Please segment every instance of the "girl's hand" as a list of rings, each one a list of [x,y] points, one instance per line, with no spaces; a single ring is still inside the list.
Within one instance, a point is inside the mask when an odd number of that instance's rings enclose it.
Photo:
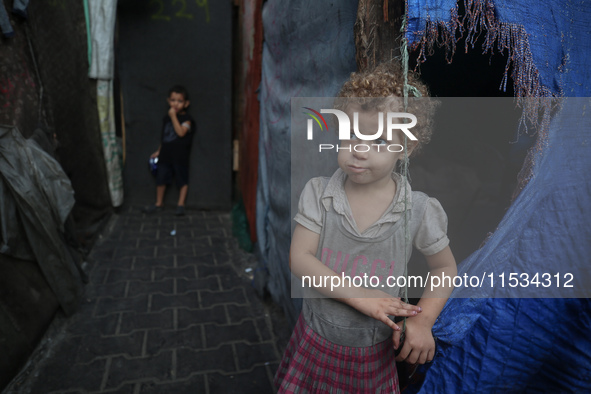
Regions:
[[[159,156],[159,152],[161,151],[157,151],[153,153],[150,157],[151,158],[155,158]]]
[[[402,329],[392,321],[388,316],[415,316],[421,312],[421,308],[417,306],[402,302],[400,298],[396,298],[392,297],[386,293],[379,290],[367,290],[367,297],[361,298],[351,298],[346,301],[349,305],[366,315],[382,322],[397,332]]]
[[[420,317],[411,317],[406,320],[405,340],[402,348],[395,361],[405,361],[410,364],[424,364],[432,361],[435,354],[435,341],[432,334],[430,325],[422,323]],[[394,348],[397,349],[400,344],[400,339],[401,331],[394,331],[393,336]]]

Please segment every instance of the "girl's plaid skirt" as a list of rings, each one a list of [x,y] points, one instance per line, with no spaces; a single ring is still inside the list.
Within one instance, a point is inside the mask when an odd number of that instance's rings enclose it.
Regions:
[[[379,393],[400,394],[393,345],[391,339],[370,347],[350,347],[337,345],[325,339],[312,330],[300,315],[275,377],[274,382],[280,393]]]

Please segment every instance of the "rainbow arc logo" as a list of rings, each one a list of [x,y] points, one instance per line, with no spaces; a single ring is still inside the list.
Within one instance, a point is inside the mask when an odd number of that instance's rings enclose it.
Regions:
[[[313,113],[307,112],[302,112],[307,115],[308,115],[314,119],[319,126],[322,132],[324,130],[323,125],[323,123],[325,127],[328,132],[328,128],[327,123],[322,115],[317,111],[311,108],[307,107],[303,107],[303,108],[308,110],[312,112]],[[311,127],[308,128],[310,134],[311,130]],[[308,135],[309,139],[311,139],[311,135]],[[311,122],[312,119],[309,119],[308,122]],[[319,121],[322,120],[322,123]]]

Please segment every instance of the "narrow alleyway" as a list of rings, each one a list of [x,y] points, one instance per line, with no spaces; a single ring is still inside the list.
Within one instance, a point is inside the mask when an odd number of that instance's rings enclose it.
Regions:
[[[142,214],[137,205],[114,217],[105,229],[89,256],[90,283],[86,287],[85,297],[77,314],[67,319],[60,312],[30,362],[4,393],[273,393],[272,378],[289,335],[289,330],[278,307],[259,298],[250,284],[248,268],[255,265],[254,257],[240,250],[231,233],[230,215],[226,213],[188,211],[186,217],[175,217],[171,208],[153,216]]]

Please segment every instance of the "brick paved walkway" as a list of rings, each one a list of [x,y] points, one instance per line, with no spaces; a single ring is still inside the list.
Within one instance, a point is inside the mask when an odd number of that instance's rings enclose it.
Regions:
[[[273,393],[271,381],[289,333],[286,324],[276,306],[260,301],[250,284],[244,268],[254,265],[253,258],[240,250],[231,235],[230,215],[226,213],[187,212],[187,216],[176,218],[171,209],[150,217],[141,213],[137,206],[113,219],[90,255],[91,271],[85,297],[78,313],[68,319],[59,314],[30,363],[5,391],[13,393]]]

